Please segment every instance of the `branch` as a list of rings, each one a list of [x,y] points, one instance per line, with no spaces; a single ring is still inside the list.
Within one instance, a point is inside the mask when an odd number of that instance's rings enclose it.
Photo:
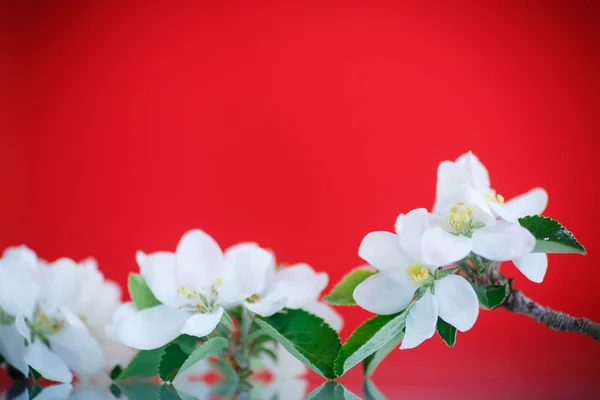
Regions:
[[[575,318],[563,313],[544,307],[527,297],[520,290],[512,290],[503,306],[511,312],[523,314],[528,316],[552,329],[567,332],[576,332],[585,334],[590,336],[595,340],[600,341],[600,324],[594,322],[584,318]]]

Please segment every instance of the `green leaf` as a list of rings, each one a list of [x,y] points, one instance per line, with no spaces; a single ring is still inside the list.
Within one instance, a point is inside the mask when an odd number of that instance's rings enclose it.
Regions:
[[[324,378],[331,379],[336,377],[332,366],[341,347],[339,335],[322,319],[303,310],[297,309],[275,314],[266,318],[255,318],[256,323],[268,334],[282,344],[284,348],[310,368]]]
[[[438,333],[441,338],[449,347],[453,347],[455,345],[457,334],[457,329],[453,326],[442,319],[438,317],[436,328]]]
[[[206,357],[211,356],[218,356],[221,351],[228,348],[228,340],[223,337],[214,337],[209,339],[191,353],[184,361],[177,372],[179,374],[186,370],[198,362]]]
[[[519,223],[533,234],[536,239],[536,244],[533,252],[540,253],[570,253],[587,254],[585,248],[577,240],[574,235],[556,220],[547,217],[536,215],[523,217],[519,219]]]
[[[400,343],[404,336],[404,331],[400,331],[390,340],[382,347],[378,350],[367,357],[363,362],[363,366],[365,377],[370,377],[374,373],[376,369],[383,360],[390,352],[399,347]]]
[[[504,302],[510,293],[510,287],[507,283],[503,285],[491,285],[486,287],[479,285],[475,285],[474,288],[479,300],[484,307],[488,309],[492,309],[504,303]]]
[[[121,391],[117,385],[113,383],[113,384],[110,385],[109,390],[113,397],[115,398],[119,398],[122,396],[122,392]]]
[[[377,273],[378,272],[364,269],[355,269],[347,274],[333,289],[328,295],[323,298],[323,301],[333,305],[356,305],[353,295],[354,289],[362,282],[369,277]]]
[[[144,350],[140,351],[135,355],[127,366],[115,380],[121,380],[135,378],[146,378],[159,376],[159,365],[166,348],[173,344],[177,344],[183,352],[189,355],[194,349],[198,339],[188,335],[181,335],[169,344],[153,350]]]
[[[347,340],[342,347],[335,361],[334,369],[337,377],[341,376],[355,365],[384,346],[394,337],[401,332],[405,325],[407,310],[405,310],[400,313],[391,315],[379,315],[369,320],[357,328]]]
[[[160,398],[161,386],[163,385],[150,382],[134,382],[122,383],[120,382],[116,384],[118,388],[125,397],[129,400],[143,400],[154,399],[158,400]]]
[[[128,284],[128,289],[133,302],[138,310],[152,307],[161,304],[156,298],[147,285],[144,279],[141,275],[133,273],[129,275]]]
[[[30,366],[29,368],[29,372],[30,376],[34,382],[38,382],[42,377],[42,375],[36,370]]]
[[[121,366],[117,364],[110,372],[109,376],[112,381],[116,380],[121,374],[123,371],[122,367]]]
[[[159,396],[159,400],[181,400],[181,398],[178,393],[176,389],[170,384],[163,384],[160,389]]]
[[[229,331],[233,332],[236,330],[235,325],[229,314],[225,311],[224,311],[221,318],[220,323],[224,325]]]
[[[38,396],[43,390],[44,389],[40,386],[36,384],[32,386],[29,392],[29,399],[32,400]]]
[[[158,368],[160,378],[165,382],[172,382],[184,362],[188,358],[188,354],[184,353],[179,345],[175,343],[170,343],[165,349],[161,357]]]
[[[451,267],[453,268],[436,269],[434,273],[434,278],[437,280],[441,279],[447,276],[455,273],[458,269],[457,267]]]
[[[363,390],[365,395],[366,400],[387,400],[387,399],[378,389],[371,379],[365,379],[364,382]]]
[[[314,390],[305,397],[304,396],[304,400],[359,400],[361,399],[348,390],[342,385],[336,382],[328,381],[330,382],[326,382]]]

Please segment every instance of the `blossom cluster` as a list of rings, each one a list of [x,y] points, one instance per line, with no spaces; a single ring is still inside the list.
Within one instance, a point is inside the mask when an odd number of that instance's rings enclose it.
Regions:
[[[27,377],[31,368],[47,379],[53,381],[67,383],[73,381],[73,372],[81,379],[102,379],[106,370],[118,363],[127,362],[132,352],[126,346],[110,339],[104,331],[120,304],[121,292],[119,285],[105,279],[92,258],[78,263],[65,257],[51,263],[38,258],[32,250],[24,246],[7,248],[0,260],[0,354],[15,368]]]
[[[518,219],[528,215],[542,214],[549,197],[544,189],[537,188],[507,201],[491,187],[487,169],[471,151],[453,161],[444,161],[438,167],[435,205],[431,213],[422,207],[398,216],[395,225],[395,233],[379,231],[367,234],[359,247],[359,255],[379,272],[360,283],[352,293],[356,303],[367,310],[379,314],[394,314],[408,308],[405,333],[400,349],[414,348],[434,335],[439,318],[462,332],[469,330],[477,320],[479,308],[478,298],[470,282],[456,273],[466,260],[473,259],[478,263],[490,265],[494,262],[511,261],[527,278],[538,283],[543,280],[547,267],[547,255],[533,252],[537,240],[530,231],[519,224]]]

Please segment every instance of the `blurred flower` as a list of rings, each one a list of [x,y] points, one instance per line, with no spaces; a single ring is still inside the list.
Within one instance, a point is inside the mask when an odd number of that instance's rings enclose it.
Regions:
[[[72,370],[83,380],[101,372],[113,365],[116,360],[106,363],[114,345],[119,345],[119,361],[124,361],[131,353],[121,345],[108,340],[104,334],[104,325],[112,319],[112,314],[119,305],[120,292],[114,283],[106,281],[90,260],[78,265],[73,261],[64,257],[51,264],[37,258],[34,252],[24,246],[7,249],[0,261],[0,351],[11,365],[28,376],[30,366],[47,379],[59,382],[72,382]]]
[[[405,335],[400,349],[413,348],[432,337],[435,332],[438,316],[462,332],[471,329],[477,319],[479,308],[477,296],[471,285],[460,275],[449,275],[440,279],[435,279],[435,271],[438,267],[425,262],[421,256],[420,243],[411,236],[409,241],[401,245],[401,238],[416,229],[413,225],[426,225],[428,216],[426,210],[421,209],[413,211],[399,220],[396,226],[398,235],[388,232],[371,232],[362,240],[358,255],[380,272],[368,278],[359,284],[354,291],[353,296],[358,305],[373,313],[382,314],[393,314],[403,310],[410,305],[406,321]],[[420,297],[413,302],[417,290],[420,290]],[[404,248],[412,250],[406,252]]]
[[[159,252],[147,255],[140,251],[136,254],[142,275],[153,294],[163,304],[138,311],[126,304],[117,314],[114,325],[107,330],[111,336],[134,348],[144,350],[157,348],[168,343],[181,334],[203,337],[211,333],[220,321],[226,306],[239,303],[262,291],[266,282],[266,272],[274,263],[273,256],[267,251],[252,243],[244,243],[229,248],[224,254],[212,237],[200,230],[191,230],[182,236],[175,253]]]

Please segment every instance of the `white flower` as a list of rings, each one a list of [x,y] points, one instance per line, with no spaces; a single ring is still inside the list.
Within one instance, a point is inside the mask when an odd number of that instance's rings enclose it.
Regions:
[[[460,275],[450,275],[438,280],[434,279],[434,272],[437,266],[425,262],[421,256],[421,248],[419,239],[406,234],[417,230],[416,225],[426,225],[428,216],[426,210],[420,209],[400,217],[396,226],[398,235],[388,232],[371,232],[363,240],[359,249],[359,256],[380,271],[358,285],[354,291],[353,296],[358,305],[371,312],[379,314],[393,314],[401,311],[410,305],[406,321],[405,335],[400,349],[413,348],[432,336],[435,332],[438,316],[462,332],[469,330],[475,323],[479,310],[478,299],[471,285]],[[426,292],[417,300],[411,304],[418,288]]]
[[[521,250],[531,247],[531,251],[525,252],[519,251],[518,254],[511,254],[504,249],[493,251],[489,249],[482,250],[485,254],[480,254],[474,248],[474,252],[490,259],[503,261],[511,260],[524,275],[531,280],[538,283],[543,280],[547,267],[547,256],[543,253],[531,253],[534,247],[527,245],[520,248],[519,244],[531,243],[531,236],[527,235],[528,231],[517,224],[518,218],[530,215],[541,214],[546,207],[548,200],[547,192],[542,188],[535,188],[510,200],[506,201],[502,195],[496,193],[491,187],[488,171],[476,156],[471,151],[460,156],[455,162],[447,161],[441,163],[438,169],[436,204],[433,212],[444,216],[444,211],[449,207],[455,207],[452,203],[456,197],[456,193],[465,189],[471,197],[479,197],[478,203],[482,205],[481,198],[485,202],[494,217],[514,224],[499,223],[506,228],[505,234],[495,240],[512,240]],[[481,237],[478,244],[485,246],[486,242],[482,242]],[[486,246],[491,247],[492,237]]]
[[[86,326],[73,312],[68,306],[74,304],[78,295],[79,280],[81,271],[71,259],[61,259],[47,266],[38,265],[34,252],[24,247],[7,249],[1,261],[0,268],[0,279],[1,285],[0,308],[2,312],[2,336],[0,349],[9,362],[27,375],[29,365],[47,379],[59,382],[72,382],[72,370],[80,375],[94,374],[102,370],[104,366],[102,350],[98,342],[90,333]]]
[[[313,268],[306,264],[300,263],[288,267],[272,268],[267,271],[267,282],[264,290],[245,302],[245,306],[250,310],[262,316],[269,316],[285,307],[291,309],[303,309],[321,318],[337,331],[341,330],[343,321],[340,315],[331,307],[319,301],[320,294],[328,284],[328,274],[315,272]]]
[[[220,321],[225,307],[242,302],[263,290],[266,280],[266,271],[273,266],[274,260],[271,253],[253,243],[244,243],[231,247],[224,254],[211,236],[199,230],[192,230],[182,236],[175,253],[159,252],[147,255],[140,251],[137,255],[137,261],[142,275],[151,291],[162,304],[157,306],[138,311],[130,304],[123,305],[115,316],[114,325],[108,328],[107,333],[113,338],[121,341],[131,347],[143,350],[153,349],[165,345],[181,334],[203,337],[211,333]]]

